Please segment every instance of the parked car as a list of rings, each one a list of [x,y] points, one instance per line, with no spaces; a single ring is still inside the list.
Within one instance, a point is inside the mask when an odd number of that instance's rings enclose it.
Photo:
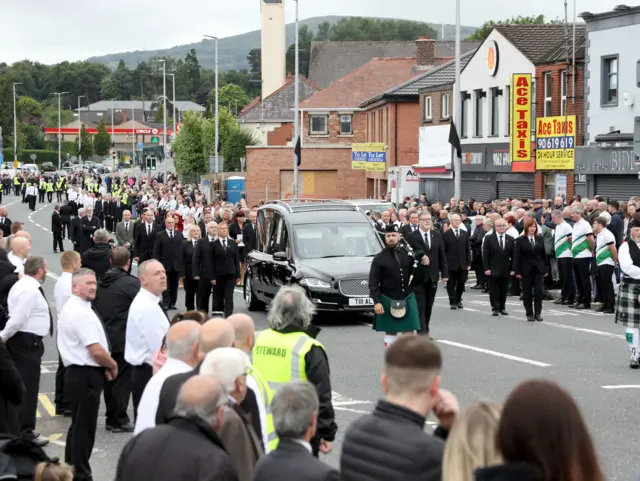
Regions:
[[[330,200],[306,202],[272,201],[258,208],[257,228],[258,236],[256,249],[247,254],[245,261],[245,274],[244,297],[249,311],[262,310],[274,297],[281,285],[297,284],[303,287],[319,311],[342,311],[373,312],[373,302],[369,295],[368,283],[370,267],[373,257],[383,249],[382,242],[364,213],[355,205],[345,201]]]
[[[40,170],[45,173],[54,172],[56,172],[57,168],[55,167],[53,163],[49,162],[45,162],[40,165]]]
[[[392,202],[386,202],[374,199],[362,199],[360,200],[351,200],[350,202],[357,206],[361,210],[366,214],[372,211],[376,211],[381,212],[395,207]]]

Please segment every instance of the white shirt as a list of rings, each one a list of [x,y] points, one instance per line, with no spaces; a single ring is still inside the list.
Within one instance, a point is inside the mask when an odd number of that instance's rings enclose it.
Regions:
[[[157,296],[142,287],[134,299],[130,307],[127,320],[125,344],[125,361],[134,366],[139,366],[143,364],[153,366],[152,355],[161,348],[163,340],[169,328],[169,322],[159,304],[162,300],[162,296]]]
[[[49,307],[46,300],[40,291],[40,284],[37,280],[30,276],[25,275],[10,289],[8,297],[9,320],[0,335],[3,340],[8,340],[18,332],[22,332],[29,333],[44,337],[49,333],[51,323]]]
[[[66,192],[68,192],[68,196],[70,201],[75,201],[78,197],[78,195],[76,191],[72,188],[71,188]]]
[[[582,218],[574,224],[572,231],[572,252],[574,258],[591,258],[592,254],[588,244],[589,235],[593,233],[592,226],[584,219]]]
[[[556,258],[572,258],[571,246],[572,226],[568,222],[564,221],[555,226],[553,234],[554,246]]]
[[[105,331],[101,321],[91,307],[91,303],[83,300],[73,294],[66,303],[58,319],[57,336],[57,345],[60,356],[65,367],[72,365],[101,367],[89,353],[88,346],[98,344],[109,353],[110,350]]]
[[[615,266],[615,264],[609,246],[615,246],[615,238],[612,232],[605,228],[602,232],[596,235],[596,266],[607,265]]]
[[[56,303],[56,310],[58,319],[60,318],[62,310],[69,299],[72,295],[72,273],[63,272],[60,277],[57,281],[54,288],[54,296]]]
[[[184,373],[192,371],[193,367],[178,359],[168,358],[163,366],[148,382],[143,392],[138,409],[138,417],[135,425],[134,436],[147,429],[152,428],[156,426],[155,419],[158,407],[160,393],[166,379],[176,374]]]
[[[515,227],[511,226],[513,227],[508,228],[506,232],[506,235],[508,235],[514,239],[515,239],[519,236],[519,232],[518,231]]]
[[[635,266],[629,252],[629,243],[636,241],[630,240],[621,245],[618,252],[618,260],[621,270],[624,275],[632,278],[640,281],[640,267]],[[640,242],[635,243],[640,247]]]
[[[426,231],[419,230],[421,237],[422,235],[423,240],[428,248],[430,249],[431,247],[431,235],[430,231]]]
[[[24,274],[24,264],[26,260],[27,259],[24,260],[16,256],[11,252],[10,251],[7,255],[9,260],[16,268],[14,272],[15,272],[19,274]]]

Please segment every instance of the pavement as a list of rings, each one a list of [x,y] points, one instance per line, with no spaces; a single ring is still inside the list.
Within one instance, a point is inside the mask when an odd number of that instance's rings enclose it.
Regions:
[[[587,311],[574,311],[545,301],[543,308],[544,323],[527,323],[521,302],[515,296],[508,299],[508,316],[491,317],[488,296],[470,289],[464,294],[464,310],[451,311],[442,285],[436,297],[431,330],[443,353],[442,386],[457,395],[462,409],[480,400],[503,401],[510,391],[522,381],[532,378],[554,379],[571,392],[579,404],[592,434],[607,480],[637,479],[640,442],[635,414],[639,414],[640,372],[629,369],[624,329],[615,325],[613,316]],[[338,467],[340,448],[345,430],[354,419],[371,411],[381,394],[379,379],[384,353],[382,336],[372,330],[368,316],[323,316],[316,322],[323,329],[318,338],[326,346],[331,364],[335,406],[339,431],[332,453],[323,459]],[[12,220],[24,221],[33,239],[33,254],[43,255],[48,259],[50,277],[43,287],[53,307],[53,287],[60,270],[58,256],[53,254],[50,227],[52,205],[39,204],[33,214],[12,195],[4,198]],[[51,455],[62,457],[69,419],[54,416],[53,396],[57,355],[54,342],[48,338],[43,362],[38,424],[38,431],[52,440],[47,450]],[[119,453],[131,435],[109,433],[104,429],[104,404],[101,408],[94,452],[91,459],[95,481],[109,481],[113,478]],[[267,328],[265,313],[250,313],[259,329]],[[241,292],[236,288],[235,300],[236,312],[246,312]],[[433,426],[435,418],[428,419]]]

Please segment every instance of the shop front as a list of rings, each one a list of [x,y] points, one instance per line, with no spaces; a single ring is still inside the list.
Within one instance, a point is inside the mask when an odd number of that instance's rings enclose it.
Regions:
[[[610,200],[625,201],[634,196],[640,195],[640,164],[635,159],[633,141],[620,141],[616,142],[599,142],[595,145],[575,148],[575,192],[585,197],[591,197],[598,195]]]

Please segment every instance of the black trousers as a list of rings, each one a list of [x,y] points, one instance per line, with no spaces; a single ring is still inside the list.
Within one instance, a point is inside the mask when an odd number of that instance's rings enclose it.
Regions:
[[[502,311],[506,310],[506,301],[510,277],[494,277],[490,276],[487,278],[489,290],[490,303],[493,311]]]
[[[509,292],[515,296],[519,296],[521,293],[521,280],[514,276],[510,278],[510,287]]]
[[[104,368],[72,365],[67,367],[65,374],[65,389],[69,396],[71,415],[71,424],[68,431],[65,449],[65,462],[73,466],[75,470],[74,481],[87,481],[93,479],[89,462],[94,447],[101,394],[106,381]]]
[[[537,316],[541,315],[543,296],[543,275],[538,272],[534,269],[529,275],[523,275],[522,278],[523,302],[527,317],[528,316]]]
[[[596,271],[598,282],[598,286],[601,292],[603,305],[603,309],[615,309],[615,300],[614,287],[612,278],[615,267],[604,263],[604,265],[598,266]]]
[[[27,197],[28,203],[28,205],[30,210],[35,211],[36,200],[36,196],[35,195],[31,195]]]
[[[487,278],[484,272],[483,264],[481,256],[476,256],[473,261],[472,264],[476,277],[477,285],[485,285],[487,281]]]
[[[447,283],[447,291],[449,299],[450,305],[455,305],[461,302],[463,294],[465,290],[465,284],[467,280],[468,276],[468,271],[465,269],[460,269],[456,270],[449,270],[449,277]]]
[[[66,237],[69,239],[70,239],[70,221],[62,221],[63,228],[62,229],[62,236],[63,238]]]
[[[215,277],[216,283],[214,291],[213,310],[216,311],[222,311],[225,313],[225,317],[232,315],[234,310],[233,299],[236,277],[234,274],[228,274]]]
[[[105,225],[106,229],[110,232],[113,232],[114,230],[114,226],[113,217],[108,216],[105,220]]]
[[[137,366],[131,366],[132,376],[132,398],[134,410],[134,419],[137,419],[137,412],[140,401],[146,385],[153,375],[153,369],[151,365],[145,364]]]
[[[62,232],[54,232],[53,235],[53,248],[54,252],[59,251],[59,252],[63,252],[64,251],[63,244],[63,237]]]
[[[589,307],[591,303],[591,294],[590,269],[592,258],[573,258],[573,270],[575,275],[575,279],[577,287],[577,292],[576,301]]]
[[[163,293],[163,304],[167,309],[171,306],[175,306],[178,297],[179,283],[180,276],[178,271],[166,271],[167,281],[167,289]]]
[[[40,384],[41,368],[41,363],[44,350],[44,345],[41,337],[34,334],[22,332],[18,332],[7,341],[6,345],[25,385],[26,392],[22,402],[19,407],[21,433],[31,433],[35,430],[36,424],[36,413],[38,405],[38,396]]]
[[[561,287],[561,295],[563,300],[573,303],[576,295],[573,274],[573,258],[569,257],[564,258],[557,258],[558,266],[559,280]]]
[[[47,192],[47,202],[50,203],[52,202],[53,198],[53,192]]]
[[[215,289],[213,285],[211,284],[211,280],[206,278],[201,277],[198,282],[197,301],[197,305],[198,309],[207,312],[205,313],[210,313],[212,309],[210,303],[210,298],[212,293]]]
[[[414,291],[419,311],[421,328],[420,333],[427,334],[431,331],[429,327],[435,296],[437,291],[438,283],[428,280],[427,281],[414,287]]]
[[[55,403],[56,412],[60,413],[69,408],[69,403],[68,396],[66,396],[64,389],[64,382],[66,369],[62,362],[61,358],[59,356],[59,361],[56,373],[55,386],[54,405]]]
[[[44,203],[46,190],[38,190],[38,200],[40,203]]]
[[[116,379],[106,383],[104,391],[104,397],[106,408],[106,425],[115,427],[124,425],[131,422],[127,412],[129,402],[132,392],[132,369],[130,364],[128,364],[124,358],[124,353],[112,353],[112,357],[116,362],[118,366],[118,375]]]
[[[185,307],[187,311],[194,310],[195,308],[195,299],[198,288],[198,280],[190,279],[184,277],[185,301]]]
[[[56,193],[56,198],[57,202],[61,202],[62,198],[62,192],[61,190],[57,190]]]

